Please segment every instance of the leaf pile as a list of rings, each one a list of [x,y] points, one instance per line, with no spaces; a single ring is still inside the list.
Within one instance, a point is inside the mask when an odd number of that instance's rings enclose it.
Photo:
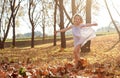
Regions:
[[[120,62],[120,61],[117,61],[116,64],[112,65],[113,64],[109,62],[102,64],[97,63],[91,64],[86,60],[87,59],[81,58],[79,61],[78,65],[76,66],[75,67],[74,62],[68,62],[63,64],[65,65],[57,65],[57,66],[45,64],[41,66],[36,66],[32,64],[17,63],[11,62],[12,63],[2,62],[0,68],[1,66],[0,73],[0,78],[119,78],[120,76],[120,67],[118,63]]]
[[[71,40],[67,41],[67,48],[64,50],[60,52],[59,51],[60,42],[57,46],[54,46],[54,48],[52,43],[38,46],[37,47],[32,49],[30,48],[14,48],[16,49],[11,48],[0,50],[0,78],[120,78],[120,42],[118,42],[117,35],[116,33],[115,35],[111,35],[101,36],[96,37],[91,43],[91,52],[85,53],[80,53],[81,58],[77,66],[74,65],[73,56],[73,40]]]

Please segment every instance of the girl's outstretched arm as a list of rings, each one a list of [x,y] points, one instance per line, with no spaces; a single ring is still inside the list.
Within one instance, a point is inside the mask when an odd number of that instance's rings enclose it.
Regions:
[[[87,23],[88,24],[84,24],[86,25],[82,27],[86,27],[97,26],[99,24],[95,23],[91,24]]]
[[[64,32],[72,28],[72,26],[69,26],[69,27],[59,30],[55,31],[55,35],[56,34],[59,32]]]

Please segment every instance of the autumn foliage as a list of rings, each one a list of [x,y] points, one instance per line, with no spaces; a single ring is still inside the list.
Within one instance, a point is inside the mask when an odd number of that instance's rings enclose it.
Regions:
[[[49,47],[50,46],[45,45],[44,47],[40,47],[32,49],[17,49],[19,48],[13,49],[6,49],[1,51],[0,54],[0,78],[120,78],[120,49],[120,45],[119,43],[114,47],[111,49],[111,46],[115,44],[118,41],[114,38],[116,37],[110,36],[105,37],[105,36],[98,37],[93,41],[92,42],[92,51],[88,53],[80,53],[81,57],[77,66],[74,63],[74,61],[72,55],[72,41],[68,42],[67,43],[68,46],[66,50],[64,50],[61,52],[59,52],[59,45],[55,47],[51,46],[50,47],[50,49],[45,47]],[[101,40],[102,38],[102,42]]]
[[[60,65],[56,66],[52,65],[52,66],[46,64],[42,66],[39,67],[32,64],[17,63],[9,62],[11,63],[3,62],[1,63],[0,76],[0,78],[83,78],[81,77],[86,78],[107,78],[120,77],[120,67],[117,63],[116,66],[112,66],[112,63],[104,64],[95,63],[93,64],[89,64],[89,63],[86,59],[82,58],[81,58],[78,63],[77,67],[75,67],[74,62],[68,62],[63,64],[65,65]],[[115,62],[118,63],[120,62],[120,61]]]

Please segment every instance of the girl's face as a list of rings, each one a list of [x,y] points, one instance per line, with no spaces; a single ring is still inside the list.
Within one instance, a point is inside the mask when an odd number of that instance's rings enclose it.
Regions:
[[[75,16],[74,19],[74,23],[75,25],[79,25],[81,22],[80,16]]]

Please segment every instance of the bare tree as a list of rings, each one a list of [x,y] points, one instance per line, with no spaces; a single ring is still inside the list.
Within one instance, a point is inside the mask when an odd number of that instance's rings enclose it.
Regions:
[[[119,38],[119,42],[120,40],[120,32],[117,25],[114,20],[111,13],[106,0],[104,0],[106,6],[111,19],[117,31]]]
[[[16,2],[17,4],[16,0],[9,0],[11,8],[12,16],[12,20],[11,24],[13,28],[13,37],[12,46],[14,49],[15,45],[15,29],[16,25],[15,20],[16,22],[16,16],[18,12],[20,5],[20,4],[22,0],[19,0],[17,5]]]
[[[7,6],[10,6],[8,1],[4,0],[1,2],[2,6],[1,4],[2,7],[1,8],[2,10],[0,14],[1,14],[0,17],[0,49],[3,49],[4,48],[4,44],[6,39],[8,35],[9,30],[11,25],[12,16],[12,12],[8,12],[10,11],[10,8]],[[7,15],[7,16],[6,17],[6,15]]]
[[[42,16],[41,19],[42,19],[41,23],[42,23],[41,27],[42,27],[43,38],[42,39],[44,44],[45,37],[45,33],[46,21],[46,17],[48,16],[47,11],[47,6],[46,8],[47,2],[46,4],[45,0],[43,0],[41,1],[42,5],[41,3],[42,7],[42,11],[41,9]]]
[[[53,26],[53,19],[52,21],[53,17],[52,13],[48,13],[54,11],[53,10],[53,1],[51,1],[41,0],[40,2],[41,8],[41,12],[40,10],[41,15],[40,20],[41,20],[39,24],[39,25],[42,29],[42,33],[43,33],[42,39],[43,41],[42,42],[44,43],[46,35],[46,29],[45,31],[46,27],[52,26],[50,25],[52,24]],[[52,10],[53,11],[51,11],[51,10]],[[50,19],[52,20],[49,20]]]
[[[63,0],[58,0],[59,2],[60,8],[59,6],[60,16],[60,29],[63,29],[64,27],[64,18],[63,5]],[[66,48],[66,43],[65,32],[61,32],[61,48]]]
[[[39,23],[40,14],[39,13],[38,14],[39,10],[36,15],[35,12],[37,8],[36,9],[37,3],[38,5],[40,1],[34,0],[29,0],[28,3],[28,10],[29,22],[30,20],[32,34],[31,39],[31,48],[34,48],[34,31],[36,27]]]

